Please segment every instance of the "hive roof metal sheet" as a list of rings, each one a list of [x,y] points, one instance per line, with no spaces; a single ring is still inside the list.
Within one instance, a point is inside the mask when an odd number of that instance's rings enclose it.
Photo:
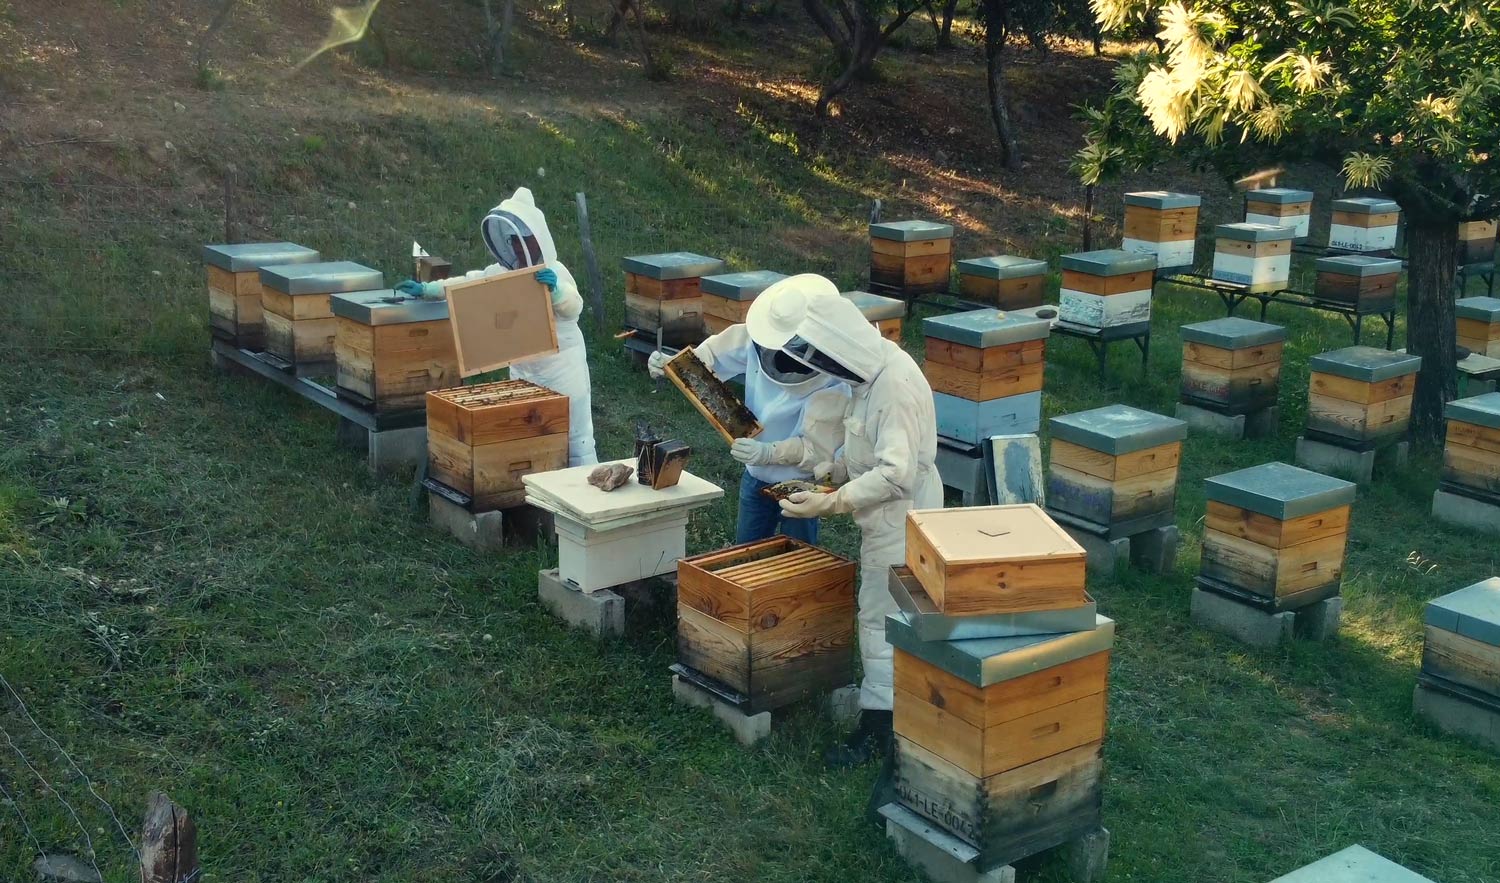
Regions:
[[[424,298],[407,296],[390,289],[377,289],[331,295],[330,301],[331,311],[336,316],[348,318],[361,324],[374,326],[412,323],[447,319],[449,315],[447,300],[443,298]]]
[[[1311,371],[1336,375],[1368,383],[1377,382],[1414,373],[1420,370],[1422,360],[1420,356],[1363,346],[1354,346],[1315,355],[1308,362]]]
[[[954,230],[952,225],[922,220],[908,220],[895,222],[873,223],[869,225],[869,235],[873,238],[895,241],[908,242],[952,238]]]
[[[1500,646],[1500,577],[1491,577],[1487,579],[1428,602],[1424,611],[1424,622],[1428,625],[1464,636],[1491,646]]]
[[[725,262],[720,259],[689,252],[673,252],[659,254],[628,256],[622,259],[623,268],[627,272],[663,281],[698,277],[722,273],[728,268]]]
[[[966,346],[986,348],[1047,338],[1050,333],[1050,322],[1030,315],[1010,313],[994,309],[982,309],[923,318],[922,323],[925,336]]]
[[[1207,499],[1248,510],[1280,520],[1287,520],[1353,503],[1356,495],[1356,484],[1288,464],[1273,461],[1268,463],[1209,478],[1204,481]]]
[[[1240,349],[1285,341],[1287,337],[1287,328],[1278,325],[1235,317],[1228,317],[1181,326],[1180,331],[1181,340],[1224,349]]]
[[[1187,425],[1184,421],[1121,404],[1115,404],[1096,409],[1050,418],[1049,425],[1052,437],[1093,450],[1116,456],[1184,440],[1187,435]]]
[[[1361,846],[1355,845],[1276,879],[1270,883],[1434,883],[1431,880],[1392,862]]]
[[[1194,194],[1166,191],[1143,191],[1124,194],[1125,204],[1163,210],[1168,210],[1199,207],[1202,201],[1200,196]]]
[[[1215,237],[1250,242],[1269,242],[1294,239],[1297,235],[1294,227],[1252,223],[1232,223],[1215,226]]]
[[[1245,194],[1248,201],[1280,205],[1310,203],[1315,195],[1310,191],[1287,188],[1264,188],[1250,190]]]
[[[1500,322],[1500,298],[1485,296],[1477,296],[1457,300],[1455,304],[1456,317],[1474,319],[1490,323]]]
[[[960,260],[955,263],[960,274],[989,279],[1010,279],[1044,275],[1049,271],[1046,261],[1016,256],[998,255]]]
[[[1340,255],[1318,258],[1315,262],[1315,268],[1319,271],[1362,278],[1399,273],[1402,269],[1402,261],[1398,259],[1376,257],[1364,255]]]
[[[1156,267],[1156,257],[1151,254],[1136,254],[1117,249],[1110,249],[1064,255],[1060,259],[1061,269],[1098,276],[1122,275],[1144,271],[1154,271]]]
[[[757,270],[736,273],[711,275],[702,277],[700,281],[700,289],[703,293],[738,301],[752,300],[768,287],[778,281],[787,278],[786,274],[765,270]]]
[[[896,318],[904,318],[906,314],[906,304],[903,300],[864,291],[841,292],[841,296],[849,300],[859,308],[867,320],[874,321]]]
[[[886,616],[886,637],[890,644],[976,686],[985,687],[1069,662],[1111,648],[1116,624],[1109,618],[1098,614],[1093,630],[1061,634],[982,638],[947,641],[929,641],[921,639],[902,612]]]
[[[1332,204],[1332,210],[1353,213],[1378,214],[1401,211],[1399,204],[1390,199],[1374,197],[1358,197],[1334,200]]]
[[[253,243],[203,245],[202,254],[203,262],[233,273],[255,271],[267,266],[320,262],[320,252],[289,242],[261,242]]]
[[[260,268],[260,280],[262,285],[290,295],[309,295],[371,290],[385,288],[383,274],[378,270],[350,261],[328,262],[267,266]]]
[[[1445,418],[1486,427],[1500,429],[1500,392],[1490,392],[1482,395],[1451,401],[1445,405]]]

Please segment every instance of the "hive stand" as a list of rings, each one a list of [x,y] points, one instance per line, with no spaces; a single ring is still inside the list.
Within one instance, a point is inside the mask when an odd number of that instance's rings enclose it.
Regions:
[[[1310,231],[1310,217],[1314,194],[1309,191],[1284,188],[1265,188],[1248,191],[1245,196],[1245,222],[1273,226],[1288,226],[1293,228],[1296,242],[1306,240]]]
[[[869,283],[871,290],[908,299],[919,295],[947,290],[951,273],[953,229],[951,225],[920,220],[870,223],[871,261]]]
[[[1194,263],[1198,219],[1202,197],[1192,194],[1161,191],[1125,193],[1124,235],[1121,248],[1125,252],[1155,256],[1157,273],[1167,273],[1192,267]]]
[[[480,552],[500,551],[507,545],[514,547],[531,547],[540,542],[551,542],[556,530],[551,513],[526,505],[476,512],[471,509],[472,499],[440,483],[425,477],[421,483],[427,494],[429,519],[431,525],[449,534],[473,550]]]
[[[1433,500],[1432,515],[1440,521],[1489,533],[1500,534],[1500,392],[1490,392],[1482,395],[1450,402],[1445,405],[1447,424],[1443,472]]]
[[[886,823],[886,833],[904,859],[936,883],[1015,883],[1018,875],[1014,866],[1006,864],[981,871],[974,862],[979,851],[898,803],[888,803],[878,811]],[[1051,850],[1068,870],[1069,878],[1077,883],[1098,883],[1104,879],[1107,868],[1110,832],[1101,825]]]
[[[960,296],[969,300],[1007,310],[1035,307],[1042,305],[1045,293],[1048,269],[1045,261],[1014,256],[1000,255],[962,260],[957,262]]]
[[[626,256],[622,261],[626,281],[625,300],[625,327],[638,333],[624,339],[627,349],[648,354],[655,349],[659,330],[664,345],[675,348],[700,342],[704,337],[702,277],[726,272],[728,266],[720,259],[687,252]]]
[[[733,325],[743,323],[750,306],[758,295],[773,284],[788,277],[781,273],[763,270],[703,276],[699,285],[703,295],[702,307],[706,332],[710,335],[716,334]]]
[[[265,336],[259,270],[266,266],[320,262],[320,252],[288,242],[204,245],[202,254],[207,282],[210,329],[212,336],[233,346],[254,352],[264,350]]]
[[[903,322],[907,309],[907,303],[900,299],[879,295],[864,291],[841,292],[843,297],[854,303],[860,310],[863,316],[880,332],[881,336],[898,344],[902,344]]]
[[[540,570],[538,578],[538,600],[550,611],[568,626],[601,640],[622,637],[626,632],[634,612],[670,603],[675,596],[676,578],[670,574],[624,583],[611,588],[588,593],[578,591],[577,587],[560,578],[556,568]]]
[[[1414,711],[1444,731],[1473,738],[1500,753],[1500,577],[1493,577],[1429,602],[1424,611],[1425,634],[1423,660],[1414,695]]]
[[[1294,637],[1324,641],[1336,633],[1341,610],[1340,589],[1347,539],[1350,507],[1356,495],[1355,484],[1277,461],[1207,479],[1205,486],[1208,503],[1200,571],[1191,599],[1192,622],[1255,646],[1275,646]]]
[[[1374,196],[1333,200],[1329,240],[1329,253],[1381,254],[1388,255],[1395,247],[1401,210],[1399,205],[1391,200]]]
[[[1428,879],[1392,862],[1356,844],[1341,851],[1291,873],[1277,878],[1270,883],[1434,883]]]
[[[1281,326],[1233,317],[1182,326],[1183,354],[1180,396],[1175,415],[1193,428],[1232,439],[1275,435],[1279,421],[1279,381],[1286,330]]]
[[[1359,345],[1314,356],[1309,362],[1310,371],[1307,428],[1297,441],[1296,463],[1309,469],[1342,476],[1365,485],[1373,480],[1377,466],[1383,469],[1402,469],[1408,460],[1410,445],[1405,438],[1409,424],[1413,391],[1422,358]]]
[[[1127,561],[1148,572],[1164,573],[1174,565],[1180,535],[1175,523],[1175,499],[1182,442],[1188,433],[1186,422],[1123,405],[1111,406],[1050,419],[1052,442],[1047,487],[1048,513],[1088,552],[1087,565],[1091,571],[1109,573]]]
[[[261,294],[266,348],[258,357],[277,368],[305,377],[334,375],[334,345],[337,321],[332,310],[332,294],[377,290],[385,288],[383,275],[380,271],[349,261],[263,266],[260,271]]]

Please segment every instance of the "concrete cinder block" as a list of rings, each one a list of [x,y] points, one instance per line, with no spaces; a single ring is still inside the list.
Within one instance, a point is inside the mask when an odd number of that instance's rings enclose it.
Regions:
[[[1195,625],[1223,634],[1250,645],[1260,647],[1275,647],[1290,639],[1294,631],[1296,615],[1292,612],[1268,613],[1194,586],[1191,597],[1191,620]]]
[[[1434,518],[1449,524],[1494,534],[1500,534],[1500,506],[1439,489],[1434,494],[1432,512]]]
[[[1296,465],[1315,471],[1348,479],[1359,484],[1369,484],[1373,479],[1376,456],[1376,450],[1356,451],[1299,436],[1296,443]]]
[[[561,580],[556,569],[539,571],[538,597],[543,604],[567,624],[600,638],[623,636],[625,624],[625,601],[621,596],[608,589],[585,593]]]
[[[503,516],[499,510],[475,514],[436,493],[428,492],[429,521],[432,525],[449,533],[463,543],[476,551],[487,552],[501,550],[504,541]]]
[[[555,525],[553,513],[533,506],[525,505],[505,510],[503,515],[505,538],[509,544],[527,547],[531,547],[540,543],[555,544]]]
[[[1180,530],[1174,525],[1157,528],[1129,537],[1129,552],[1132,565],[1149,573],[1164,574],[1173,568],[1180,539]]]
[[[1247,419],[1246,415],[1234,415],[1222,414],[1192,405],[1179,402],[1176,407],[1175,416],[1188,424],[1191,430],[1196,430],[1209,434],[1234,439],[1241,439],[1245,437]]]
[[[731,732],[741,745],[751,746],[769,737],[771,729],[771,712],[765,711],[752,715],[747,715],[691,683],[674,674],[672,684],[674,698],[681,703],[695,707],[709,709]]]
[[[834,689],[827,697],[827,710],[830,718],[841,724],[854,724],[859,717],[861,710],[859,700],[861,691],[858,683]]]
[[[1059,847],[1058,852],[1068,871],[1070,879],[1078,883],[1098,883],[1104,879],[1107,867],[1110,841],[1110,831],[1101,826]]]
[[[1294,636],[1299,640],[1320,641],[1332,639],[1337,633],[1341,619],[1342,605],[1342,597],[1334,596],[1295,611]]]
[[[336,430],[336,439],[339,444],[364,452],[368,467],[372,472],[381,473],[414,466],[422,462],[428,456],[426,426],[418,426],[380,431],[371,430],[340,416]]]
[[[1500,713],[1452,695],[1439,691],[1418,683],[1415,688],[1413,700],[1413,710],[1416,715],[1427,720],[1444,732],[1472,739],[1500,754]]]
[[[904,859],[915,868],[926,874],[935,883],[1015,883],[1015,869],[1008,864],[980,872],[971,862],[971,857],[977,855],[976,850],[897,803],[890,803],[879,809],[879,814],[886,819],[886,833]]]
[[[1244,434],[1245,438],[1264,438],[1276,436],[1279,429],[1279,406],[1271,406],[1249,414],[1245,415]]]
[[[1087,555],[1086,566],[1089,572],[1111,574],[1120,566],[1131,559],[1131,538],[1123,537],[1111,540],[1099,535],[1059,521],[1060,526],[1084,549]]]

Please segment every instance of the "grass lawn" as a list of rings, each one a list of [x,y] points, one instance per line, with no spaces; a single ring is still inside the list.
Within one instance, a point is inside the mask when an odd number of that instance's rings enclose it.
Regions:
[[[376,478],[333,440],[333,418],[277,389],[210,369],[198,245],[223,237],[216,178],[121,174],[163,190],[75,186],[41,163],[29,183],[0,182],[0,276],[11,283],[0,317],[0,671],[134,831],[149,791],[163,788],[197,817],[206,881],[901,881],[915,876],[861,816],[875,768],[830,773],[818,758],[838,733],[814,708],[796,712],[764,746],[744,751],[707,715],[672,703],[667,669],[675,654],[671,607],[638,610],[627,640],[598,644],[565,629],[535,602],[536,573],[556,553],[547,547],[478,556],[430,529],[399,478]],[[1119,627],[1112,674],[1104,817],[1113,834],[1110,880],[1262,882],[1357,841],[1442,883],[1500,880],[1500,760],[1413,720],[1410,708],[1424,601],[1500,571],[1500,542],[1435,525],[1427,516],[1439,462],[1432,451],[1359,493],[1344,584],[1345,624],[1337,641],[1258,653],[1189,626],[1186,603],[1198,558],[1205,476],[1292,455],[1312,354],[1349,344],[1342,319],[1272,309],[1290,329],[1277,439],[1233,444],[1192,436],[1185,447],[1177,518],[1185,540],[1172,574],[1091,579],[1091,590]],[[404,277],[411,237],[466,268],[483,259],[474,221],[515,184],[528,183],[551,216],[564,259],[583,278],[571,195],[586,190],[609,297],[610,322],[590,330],[600,454],[625,455],[637,419],[665,424],[695,447],[691,470],[727,487],[727,500],[693,515],[688,549],[710,550],[730,541],[737,470],[722,443],[669,386],[658,393],[609,337],[620,319],[621,255],[684,248],[725,257],[738,269],[820,270],[850,288],[862,278],[862,221],[870,197],[898,190],[900,157],[803,149],[748,117],[737,127],[668,112],[643,123],[614,113],[502,114],[455,99],[434,110],[409,101],[351,111],[348,120],[214,142],[239,166],[238,213],[245,236],[288,238]],[[1051,416],[1120,401],[1169,414],[1176,397],[1180,324],[1222,314],[1209,295],[1165,288],[1156,299],[1150,371],[1116,349],[1109,385],[1097,383],[1092,356],[1078,340],[1049,343],[1045,410]],[[4,744],[0,780],[17,799],[0,810],[0,879],[23,879],[36,848],[82,849],[76,821]],[[0,726],[77,812],[113,882],[133,879],[127,850],[99,803],[11,702],[0,702]],[[1075,247],[1046,223],[1026,214],[1032,252],[1046,257]],[[824,529],[829,547],[853,555],[858,539],[846,518]],[[1006,215],[988,208],[964,235],[992,242]],[[209,113],[248,112],[230,95],[208,99]]]

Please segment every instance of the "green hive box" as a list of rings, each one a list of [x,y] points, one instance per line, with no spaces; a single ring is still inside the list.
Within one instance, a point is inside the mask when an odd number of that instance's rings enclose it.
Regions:
[[[1409,426],[1413,393],[1422,361],[1418,356],[1363,346],[1355,346],[1317,355],[1309,360],[1310,377],[1306,426],[1310,433],[1333,437],[1348,447],[1363,449],[1390,444],[1404,436]]]
[[[1182,326],[1183,356],[1180,386],[1181,402],[1225,414],[1248,414],[1276,405],[1286,330],[1283,326],[1234,317],[1227,317]]]
[[[1052,442],[1046,493],[1047,512],[1060,521],[1112,539],[1126,537],[1171,524],[1175,521],[1175,501],[1182,440],[1187,436],[1187,424],[1180,420],[1119,404],[1049,419]]]
[[[1049,266],[1044,261],[1016,256],[999,255],[961,260],[956,263],[961,297],[1003,309],[1020,309],[1039,306],[1043,303]]]

